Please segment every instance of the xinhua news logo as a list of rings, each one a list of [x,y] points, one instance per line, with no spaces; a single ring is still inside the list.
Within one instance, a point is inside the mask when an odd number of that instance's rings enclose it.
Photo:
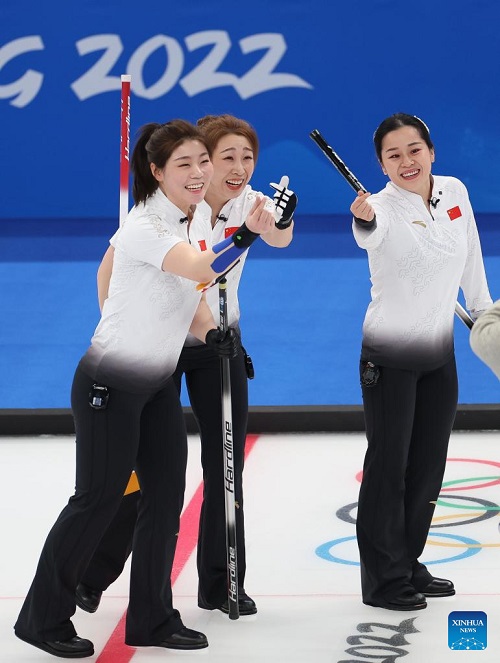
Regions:
[[[487,614],[481,611],[454,611],[449,614],[448,621],[448,645],[451,650],[465,651],[480,650],[485,650],[487,646]]]

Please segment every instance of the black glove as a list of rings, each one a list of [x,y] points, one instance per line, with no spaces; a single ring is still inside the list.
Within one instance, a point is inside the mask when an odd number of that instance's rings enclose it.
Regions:
[[[270,183],[270,186],[276,190],[273,198],[279,218],[275,225],[279,229],[287,229],[291,224],[293,216],[298,200],[296,194],[288,188],[289,179],[288,176],[282,176],[279,184]]]
[[[235,329],[231,328],[224,332],[218,328],[216,329],[212,329],[207,332],[205,340],[206,345],[213,349],[218,356],[228,358],[235,358],[238,354],[241,344],[240,337],[238,333]]]

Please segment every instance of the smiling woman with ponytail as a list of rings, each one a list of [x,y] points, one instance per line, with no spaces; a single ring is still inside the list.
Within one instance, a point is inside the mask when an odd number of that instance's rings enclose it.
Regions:
[[[75,593],[94,552],[121,504],[131,473],[135,469],[141,488],[130,582],[130,598],[125,627],[125,642],[132,646],[156,646],[171,649],[200,649],[209,646],[205,634],[186,628],[178,611],[173,608],[170,578],[184,496],[187,443],[183,411],[173,375],[188,332],[209,345],[218,356],[233,357],[239,350],[239,339],[233,329],[220,336],[213,316],[196,282],[213,280],[235,259],[234,242],[215,251],[200,252],[191,245],[210,237],[211,225],[203,216],[197,217],[196,206],[203,200],[214,174],[209,149],[200,129],[182,119],[160,124],[147,124],[141,129],[132,157],[134,206],[111,241],[113,254],[109,285],[100,295],[102,314],[89,346],[76,369],[71,397],[76,433],[76,488],[47,537],[33,581],[14,628],[18,638],[57,657],[82,658],[94,654],[93,642],[78,637],[71,620],[76,608]],[[274,217],[259,202],[248,220],[248,231],[256,236],[274,226]]]

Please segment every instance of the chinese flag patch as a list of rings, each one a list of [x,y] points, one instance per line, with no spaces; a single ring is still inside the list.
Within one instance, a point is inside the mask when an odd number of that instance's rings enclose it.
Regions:
[[[458,205],[446,211],[448,212],[447,213],[451,221],[452,221],[462,216],[462,213]]]
[[[201,251],[205,251],[207,250],[206,241],[207,240],[198,240],[200,248]]]
[[[238,228],[239,227],[225,227],[225,238],[227,238],[233,235],[234,233]]]

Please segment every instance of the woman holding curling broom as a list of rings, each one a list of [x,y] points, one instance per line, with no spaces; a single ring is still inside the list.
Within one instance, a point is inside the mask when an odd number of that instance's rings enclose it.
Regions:
[[[449,580],[433,577],[419,558],[424,548],[444,473],[449,439],[455,417],[458,395],[453,336],[454,309],[459,288],[463,289],[472,318],[477,318],[491,303],[474,216],[465,186],[456,178],[431,175],[431,168],[435,158],[434,147],[427,126],[416,116],[399,113],[385,119],[374,133],[375,152],[383,170],[390,180],[384,189],[375,195],[359,192],[352,206],[354,237],[359,246],[367,251],[372,284],[370,303],[364,320],[360,372],[368,446],[365,458],[358,505],[357,532],[361,563],[362,598],[365,604],[392,610],[418,610],[426,607],[426,597],[445,597],[455,594],[454,584]]]
[[[173,649],[202,649],[209,644],[204,634],[184,627],[179,612],[173,608],[170,578],[184,494],[187,449],[184,419],[178,391],[172,378],[188,331],[214,349],[221,356],[234,356],[240,345],[234,329],[221,336],[211,312],[195,282],[210,282],[234,264],[260,234],[274,230],[275,218],[264,199],[257,199],[236,234],[201,253],[189,244],[211,231],[203,231],[203,218],[192,225],[181,223],[204,197],[213,173],[209,148],[201,131],[186,121],[176,120],[163,124],[144,125],[132,155],[133,185],[135,204],[116,237],[114,263],[108,296],[89,348],[77,366],[72,389],[72,406],[76,431],[76,490],[50,531],[42,551],[37,571],[14,628],[18,638],[57,657],[81,658],[94,655],[93,643],[77,636],[71,620],[76,608],[75,591],[93,554],[120,505],[133,468],[141,481],[141,499],[138,512],[125,635],[126,643],[133,646],[155,646]]]

